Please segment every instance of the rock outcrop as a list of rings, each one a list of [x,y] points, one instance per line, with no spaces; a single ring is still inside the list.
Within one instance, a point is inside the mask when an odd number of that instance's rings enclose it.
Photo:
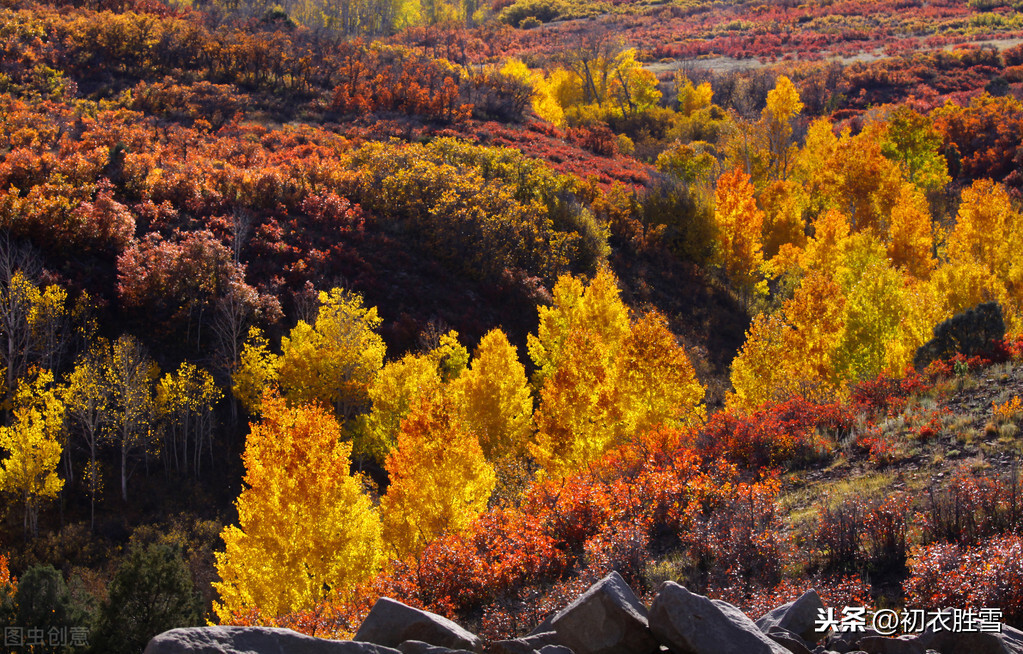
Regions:
[[[815,626],[820,610],[824,609],[824,605],[816,591],[811,589],[795,600],[772,610],[756,621],[756,625],[764,632],[769,632],[772,627],[778,627],[794,634],[808,642],[817,642],[823,634],[816,631]]]
[[[652,605],[650,615],[650,628],[659,641],[675,652],[686,654],[788,654],[788,650],[768,637],[753,621],[731,604],[693,593],[677,583],[669,581],[662,584]]]
[[[456,650],[474,650],[480,648],[481,642],[479,638],[448,619],[432,613],[411,607],[395,600],[385,597],[377,601],[355,635],[353,640],[396,648],[405,641],[419,641],[435,646]]]
[[[373,607],[351,641],[323,640],[285,629],[262,627],[210,627],[173,629],[153,638],[143,654],[661,654],[904,654],[1023,654],[1023,632],[1001,624],[1001,633],[935,631],[894,637],[869,630],[821,633],[816,630],[824,605],[816,592],[811,591],[753,621],[733,605],[699,595],[674,582],[665,582],[657,591],[649,610],[619,574],[613,573],[598,582],[563,609],[549,616],[529,636],[488,643],[444,617],[383,597]]]
[[[214,626],[172,629],[153,638],[144,650],[144,654],[366,654],[402,654],[399,650],[368,643],[328,640],[316,638],[287,629],[263,627]]]
[[[568,606],[550,619],[551,628],[555,633],[558,644],[568,647],[576,654],[653,654],[661,645],[650,631],[646,609],[622,577],[616,571],[592,586]]]

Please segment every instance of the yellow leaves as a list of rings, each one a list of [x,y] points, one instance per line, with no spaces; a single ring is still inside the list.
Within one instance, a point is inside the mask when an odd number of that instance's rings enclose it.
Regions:
[[[889,232],[888,254],[894,266],[903,268],[914,277],[926,279],[935,265],[932,255],[934,243],[931,220],[925,197],[910,184],[903,184],[901,200],[892,208]]]
[[[786,395],[794,391],[795,379],[786,365],[786,358],[792,356],[787,349],[790,339],[791,326],[787,325],[780,315],[761,313],[754,318],[751,328],[747,331],[744,346],[732,363],[730,380],[734,391],[727,396],[727,406],[752,411],[766,402]]]
[[[534,92],[532,103],[533,109],[540,118],[560,127],[565,127],[565,109],[569,107],[583,102],[584,96],[581,83],[572,71],[561,68],[557,68],[545,74],[540,71],[534,72],[532,77]]]
[[[476,434],[486,458],[493,461],[509,456],[519,456],[525,454],[525,447],[531,433],[533,406],[524,367],[518,360],[516,351],[502,331],[497,328],[487,333],[481,340],[474,354],[471,367],[452,383],[450,392],[454,406],[462,424],[469,426]]]
[[[964,304],[981,297],[997,300],[1002,303],[1009,329],[1018,329],[1023,321],[1020,297],[1023,290],[1023,266],[1020,262],[1019,252],[1023,249],[1023,218],[1013,207],[1005,187],[988,180],[979,180],[962,192],[961,201],[955,225],[948,237],[946,251],[948,262],[939,268],[935,286],[946,300],[949,310],[955,313],[971,306]]]
[[[792,121],[802,110],[804,106],[794,85],[788,77],[779,75],[774,89],[768,92],[765,109],[763,109],[761,121],[764,127],[771,164],[770,168],[772,179],[783,180],[787,179],[796,148],[792,141]]]
[[[986,179],[976,181],[971,187],[963,190],[956,223],[948,238],[947,253],[950,262],[974,262],[982,265],[1006,279],[1013,260],[1017,259],[1023,239],[1023,228],[1020,215],[1014,211],[1005,187]]]
[[[264,390],[277,384],[279,359],[270,351],[268,341],[258,327],[251,327],[240,357],[238,366],[232,376],[232,393],[252,415],[258,415],[261,411],[261,404]]]
[[[272,616],[311,607],[316,603],[373,575],[380,566],[381,525],[371,500],[361,492],[359,481],[349,475],[351,444],[342,442],[339,424],[325,409],[312,405],[289,408],[282,399],[268,393],[263,400],[263,419],[252,427],[243,458],[246,467],[245,486],[237,501],[239,524],[224,529],[225,551],[216,553],[217,569],[222,581],[213,584],[221,599],[214,607],[222,622],[230,621],[232,614],[258,607]]]
[[[531,456],[550,474],[564,474],[597,457],[610,446],[613,433],[613,417],[607,414],[611,408],[609,376],[611,362],[598,334],[581,327],[570,331],[564,343],[566,354],[540,389],[540,401],[535,417],[538,432],[530,448]]]
[[[157,388],[157,401],[163,413],[189,413],[196,414],[210,411],[222,396],[209,372],[186,361],[182,363],[177,372],[173,374],[168,373],[162,379]]]
[[[334,407],[339,417],[348,418],[368,406],[368,387],[376,373],[382,367],[385,348],[381,337],[374,331],[381,321],[375,308],[365,308],[360,295],[336,288],[319,294],[320,306],[319,313],[312,327],[302,320],[282,341],[279,374],[281,389],[288,400],[297,403],[319,401]]]
[[[587,287],[580,279],[566,275],[559,279],[553,291],[554,307],[538,306],[539,324],[536,336],[529,335],[527,345],[529,354],[537,368],[533,381],[537,388],[559,366],[561,358],[565,353],[565,342],[572,330],[581,327],[593,332],[604,346],[602,353],[616,350],[628,331],[629,327],[628,309],[620,300],[616,279],[609,269],[601,268]]]
[[[766,105],[762,112],[762,117],[769,122],[772,126],[777,125],[779,129],[783,129],[787,126],[791,130],[788,122],[803,110],[804,105],[795,86],[789,78],[783,75],[777,78],[774,89],[767,93]]]
[[[842,380],[837,363],[838,347],[845,331],[845,297],[840,286],[834,280],[814,271],[803,279],[793,298],[785,302],[779,315],[769,316],[762,314],[756,317],[741,351],[733,362],[731,379],[735,393],[728,398],[729,404],[750,411],[766,401],[780,398],[797,391],[812,397],[825,398],[832,397],[842,389]]]
[[[709,82],[704,82],[696,86],[679,70],[675,75],[675,84],[677,91],[677,100],[679,107],[679,113],[687,117],[691,117],[697,112],[708,108],[712,105],[713,90]]]
[[[660,172],[671,175],[688,184],[701,185],[709,185],[712,180],[712,176],[718,165],[713,146],[703,141],[694,141],[686,143],[676,141],[657,156],[656,167]]]
[[[442,381],[435,362],[426,356],[409,354],[397,361],[385,364],[367,390],[373,404],[361,437],[357,438],[358,453],[368,455],[381,462],[395,445],[401,422],[411,408],[425,398],[430,398],[440,391]]]
[[[538,335],[529,339],[530,354],[539,368],[535,382],[540,388],[535,420],[538,430],[529,452],[550,475],[563,474],[596,458],[615,444],[633,437],[637,431],[662,422],[689,424],[702,420],[704,388],[700,385],[682,348],[676,343],[659,315],[648,315],[632,323],[618,294],[616,280],[611,272],[603,269],[586,288],[579,279],[563,277],[555,288],[555,307],[541,307]]]
[[[14,422],[9,426],[0,427],[0,450],[7,451],[7,457],[0,461],[0,490],[20,496],[25,504],[25,528],[29,533],[36,534],[38,511],[43,500],[55,497],[65,483],[55,474],[63,450],[60,439],[63,428],[64,406],[52,386],[53,376],[49,370],[32,369],[28,379],[22,379],[15,394]]]
[[[753,196],[753,188],[750,182],[750,177],[738,169],[724,174],[719,178],[715,195],[715,218],[718,228],[718,257],[727,275],[747,299],[754,293],[761,278],[761,269],[764,263],[761,242],[764,214],[757,206]]]
[[[316,401],[332,406],[342,419],[346,419],[367,408],[369,402],[368,387],[383,364],[385,348],[381,337],[374,331],[381,321],[375,308],[364,308],[360,295],[336,288],[319,294],[320,308],[313,326],[301,320],[281,342],[282,355],[278,356],[272,352],[266,339],[258,328],[251,328],[236,370],[232,376],[234,394],[251,413],[257,414],[264,390],[278,386],[289,402],[302,403]]]
[[[665,318],[656,312],[649,312],[634,322],[617,361],[616,393],[621,412],[629,417],[619,436],[625,440],[635,433],[642,433],[661,423],[676,427],[696,426],[707,417],[703,401],[705,390],[696,377],[694,369],[684,350],[668,328]]]
[[[496,483],[494,468],[487,462],[476,436],[459,423],[449,401],[443,399],[433,402],[421,402],[402,423],[397,448],[388,455],[386,466],[390,480],[388,491],[381,501],[384,518],[384,539],[391,551],[399,558],[419,553],[426,544],[443,533],[462,531],[484,510]]]

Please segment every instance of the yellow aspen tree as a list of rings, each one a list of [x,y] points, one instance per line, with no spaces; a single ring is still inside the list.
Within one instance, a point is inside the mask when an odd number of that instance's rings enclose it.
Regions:
[[[401,359],[386,363],[369,386],[368,392],[372,408],[359,435],[356,439],[357,454],[369,456],[382,463],[395,445],[402,421],[413,407],[422,400],[434,397],[443,385],[435,362],[426,356],[409,354]]]
[[[738,169],[725,173],[719,178],[715,194],[715,220],[717,224],[718,256],[727,276],[739,290],[747,304],[753,295],[766,291],[766,287],[762,280],[763,255],[761,242],[764,214],[757,206],[753,196],[753,187],[747,174]]]
[[[1005,308],[1011,308],[1012,304],[1009,292],[1004,283],[985,266],[974,261],[951,261],[938,265],[928,281],[941,309],[940,321],[984,302],[997,301]],[[1006,319],[1010,328],[1016,326],[1014,313],[1007,312]]]
[[[369,404],[368,387],[383,364],[385,348],[382,338],[374,330],[382,323],[375,308],[364,308],[361,295],[336,288],[319,294],[320,308],[313,326],[301,320],[282,341],[279,374],[281,391],[290,402],[299,403],[318,401],[333,406],[340,420],[346,420],[367,409]]]
[[[683,72],[677,70],[674,80],[679,113],[689,118],[697,112],[708,108],[712,105],[713,89],[708,81],[695,86]]]
[[[849,244],[851,229],[848,217],[845,213],[837,209],[829,209],[819,216],[813,223],[814,235],[808,242],[804,252],[803,264],[806,269],[816,271],[826,276],[833,277],[837,276],[844,262]]]
[[[778,76],[774,89],[768,92],[765,107],[762,112],[761,120],[764,129],[769,155],[769,176],[775,180],[787,180],[797,148],[792,139],[793,132],[792,121],[804,108],[797,89],[787,76]]]
[[[934,327],[949,316],[945,315],[942,299],[938,297],[933,285],[929,281],[910,277],[905,280],[902,311],[899,328],[899,337],[889,342],[886,351],[886,366],[888,370],[901,372],[913,364],[913,358],[917,349],[932,338]]]
[[[160,381],[157,387],[156,403],[158,411],[164,422],[164,447],[162,453],[167,468],[186,474],[194,474],[198,479],[201,469],[201,460],[204,449],[208,451],[212,465],[213,448],[212,439],[215,425],[214,408],[223,396],[209,372],[189,362],[183,362],[176,372],[166,374]]]
[[[846,299],[839,283],[815,270],[804,277],[792,298],[784,303],[781,310],[772,315],[759,314],[754,320],[742,349],[732,363],[731,380],[734,391],[728,398],[729,406],[751,411],[764,403],[797,394],[826,399],[842,393],[844,380],[838,356],[845,329]]]
[[[786,332],[788,355],[792,361],[788,368],[800,371],[799,378],[806,383],[807,394],[828,398],[840,393],[843,385],[836,364],[836,352],[845,330],[845,319],[846,299],[840,286],[833,280],[814,271],[804,278],[791,300],[786,301],[783,306],[785,320],[793,329]]]
[[[618,414],[622,416],[615,439],[623,441],[661,424],[682,428],[697,425],[707,417],[703,402],[706,388],[697,380],[694,368],[685,351],[668,328],[666,319],[654,310],[645,314],[635,321],[617,359],[614,399]]]
[[[33,304],[29,320],[33,333],[34,347],[33,360],[41,367],[52,370],[57,368],[69,342],[67,338],[70,327],[70,319],[67,307],[67,291],[59,285],[51,285],[40,290],[37,300]]]
[[[945,188],[951,180],[947,170],[947,162],[940,152],[944,139],[930,116],[923,115],[906,105],[900,105],[888,112],[886,128],[882,132],[882,150],[885,155],[900,164],[905,178],[921,191],[934,192]]]
[[[925,197],[911,183],[903,184],[901,201],[892,209],[887,242],[888,255],[894,266],[902,268],[912,276],[923,279],[927,278],[935,265],[933,254],[934,243],[932,223]]]
[[[105,435],[120,450],[120,482],[122,499],[127,502],[127,482],[130,475],[129,461],[140,452],[145,456],[156,455],[158,448],[154,426],[155,397],[153,385],[159,375],[159,367],[148,356],[143,345],[133,336],[123,334],[115,341],[105,371],[106,383],[110,391],[108,430]]]
[[[2,344],[0,351],[6,370],[6,388],[12,392],[17,386],[17,379],[26,372],[34,343],[34,336],[31,321],[33,307],[39,302],[40,293],[38,287],[20,271],[16,271],[0,288],[0,337]]]
[[[358,584],[378,571],[381,564],[381,522],[371,500],[362,492],[359,480],[349,475],[351,443],[342,441],[340,426],[328,410],[316,405],[288,406],[284,400],[268,391],[262,402],[263,410],[261,422],[252,424],[243,456],[246,471],[243,490],[236,501],[238,525],[229,525],[222,533],[226,550],[216,553],[216,565],[221,581],[213,584],[221,598],[213,606],[222,623],[228,623],[235,614],[257,609],[270,617],[312,607],[318,602]]]
[[[702,419],[703,388],[696,380],[690,363],[658,315],[650,315],[631,323],[626,307],[618,295],[616,278],[609,271],[602,271],[587,288],[580,281],[565,275],[555,287],[555,307],[539,307],[541,319],[537,336],[529,338],[530,353],[539,369],[538,405],[533,416],[537,431],[528,451],[548,475],[563,475],[594,460],[610,448],[634,436],[636,431],[664,421],[694,422]]]
[[[718,161],[714,154],[714,147],[710,144],[703,141],[684,142],[676,141],[658,155],[655,164],[659,171],[672,176],[687,184],[710,188],[712,184],[712,179],[718,166]]]
[[[572,330],[565,341],[565,354],[557,368],[540,389],[540,399],[534,418],[537,428],[535,439],[529,446],[530,454],[549,475],[560,476],[578,468],[602,454],[613,443],[616,421],[609,411],[614,409],[611,399],[614,359],[594,331],[580,327]]]
[[[492,462],[509,456],[516,457],[523,455],[532,432],[533,399],[530,393],[524,367],[518,360],[517,352],[501,329],[493,329],[483,337],[475,351],[469,368],[451,385],[450,392],[455,410],[461,423],[469,427],[477,436],[485,457]]]
[[[836,357],[844,371],[844,378],[851,381],[875,377],[885,371],[890,344],[900,337],[900,326],[905,310],[904,277],[883,258],[876,257],[856,275],[856,281],[846,293],[847,299],[844,318],[845,327]],[[887,371],[897,375],[903,373],[900,369]]]
[[[600,269],[587,286],[578,278],[567,275],[560,277],[553,291],[553,307],[538,307],[539,323],[537,334],[528,336],[527,343],[528,352],[536,367],[533,383],[538,388],[558,367],[565,352],[565,343],[571,331],[581,326],[592,332],[602,345],[602,352],[616,352],[630,329],[628,309],[620,299],[617,280],[612,272],[605,267]]]
[[[616,55],[611,64],[611,79],[606,92],[609,100],[613,100],[620,115],[631,116],[641,113],[656,105],[662,97],[655,74],[644,69],[636,59],[636,48],[627,48]]]
[[[36,535],[38,531],[38,513],[44,502],[55,497],[65,483],[56,473],[62,451],[61,441],[65,409],[57,391],[52,387],[53,375],[49,370],[33,369],[20,382],[14,398],[13,423],[9,426],[0,427],[0,449],[8,453],[0,462],[0,490],[20,497],[24,504],[24,528],[26,534]]]
[[[387,456],[386,467],[391,482],[381,502],[384,540],[392,554],[399,559],[418,555],[427,544],[444,533],[461,531],[468,527],[485,508],[496,484],[494,469],[487,461],[475,435],[458,423],[449,399],[441,398],[433,402],[421,402],[403,421],[396,448]]]
[[[459,377],[466,368],[469,360],[469,351],[458,342],[458,331],[451,330],[439,338],[436,346],[431,349],[426,353],[426,357],[434,363],[442,382],[447,383]]]
[[[802,206],[805,201],[801,186],[790,180],[772,182],[765,187],[758,199],[759,205],[763,208],[764,216],[761,240],[764,260],[769,260],[775,257],[785,245],[792,245],[799,248],[805,247],[806,243],[805,226],[802,215]]]
[[[831,122],[823,117],[814,121],[809,125],[803,147],[799,151],[794,160],[793,179],[801,185],[805,191],[807,207],[811,216],[817,216],[827,209],[839,206],[835,197],[844,178],[838,165],[839,139],[835,134]]]
[[[743,347],[731,364],[730,379],[733,389],[726,399],[727,407],[751,412],[766,402],[782,398],[794,392],[796,379],[792,375],[798,371],[790,370],[789,359],[791,355],[788,348],[793,339],[790,333],[792,328],[784,322],[782,315],[761,313],[757,315],[747,333]]]
[[[63,396],[68,424],[81,436],[89,453],[89,460],[83,476],[90,498],[90,528],[94,528],[95,501],[102,488],[102,481],[97,460],[97,450],[108,423],[111,394],[105,374],[111,353],[110,343],[103,338],[90,344],[88,350],[77,358],[75,367],[68,377]]]
[[[956,223],[948,237],[946,254],[950,262],[974,262],[982,265],[1003,280],[1007,280],[1010,260],[1018,257],[1023,231],[1019,214],[1014,211],[1007,190],[1001,185],[986,179],[976,181],[962,192]]]
[[[279,357],[270,350],[268,341],[258,327],[251,327],[239,358],[238,366],[232,375],[232,392],[250,414],[259,416],[264,391],[269,388],[276,388],[279,375]]]
[[[972,264],[984,268],[996,281],[992,286],[1004,289],[1001,299],[1008,323],[1013,329],[1020,324],[1023,310],[1019,298],[1023,290],[1023,265],[1018,254],[1023,246],[1023,218],[1013,207],[1006,188],[989,180],[977,180],[968,188],[963,190],[955,226],[948,235],[946,250],[948,262],[964,271]],[[956,292],[950,288],[952,296],[967,297],[969,293]],[[958,306],[959,300],[951,303]]]

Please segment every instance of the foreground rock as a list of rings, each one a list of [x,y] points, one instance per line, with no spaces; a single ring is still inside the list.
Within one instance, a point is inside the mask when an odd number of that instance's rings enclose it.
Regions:
[[[479,638],[453,622],[441,616],[414,608],[392,599],[384,597],[377,601],[355,635],[354,640],[395,648],[405,641],[421,641],[427,644],[451,649],[474,650],[480,649],[481,642]]]
[[[533,654],[533,652],[541,650],[543,647],[557,644],[557,633],[552,631],[544,631],[521,638],[497,641],[490,644],[490,654]]]
[[[999,634],[995,633],[961,632],[940,631],[921,634],[914,639],[920,648],[921,653],[925,649],[937,650],[943,654],[951,654],[961,652],[972,654],[1020,654],[1023,650],[1023,644],[1014,643],[1011,637],[1006,637],[1007,633]],[[1008,632],[1007,628],[1003,627],[1003,631]]]
[[[692,593],[679,584],[669,581],[662,584],[651,608],[649,622],[651,630],[661,643],[680,654],[789,654],[788,650],[765,635],[752,620],[731,604]]]
[[[660,646],[649,629],[647,611],[633,591],[617,572],[613,572],[592,586],[568,606],[556,614],[550,621],[550,627],[556,634],[557,642],[578,654],[652,654]]]
[[[797,635],[805,641],[812,643],[820,639],[824,634],[815,630],[817,617],[820,611],[824,609],[824,605],[816,591],[811,589],[795,600],[772,610],[756,621],[757,626],[766,633],[773,627],[777,627]]]
[[[173,629],[152,638],[143,654],[364,654],[402,654],[396,650],[369,643],[327,640],[305,635],[288,629],[263,627],[246,627],[216,626]]]

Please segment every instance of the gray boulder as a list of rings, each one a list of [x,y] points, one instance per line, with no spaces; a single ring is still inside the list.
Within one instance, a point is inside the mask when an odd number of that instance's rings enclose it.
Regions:
[[[208,627],[180,628],[167,631],[154,637],[146,647],[144,654],[365,654],[401,654],[396,650],[368,643],[319,639],[289,629],[261,627],[212,626]]]
[[[678,654],[789,654],[788,650],[765,635],[754,622],[731,604],[692,593],[676,582],[666,581],[661,586],[651,608],[649,621],[651,630],[660,641]]]
[[[813,654],[802,638],[784,629],[774,626],[769,629],[766,634],[770,639],[779,644],[793,654]]]
[[[649,629],[647,611],[628,585],[617,572],[613,572],[592,586],[550,620],[550,628],[556,632],[558,644],[568,647],[576,654],[652,654],[657,651],[659,644]]]
[[[920,645],[922,651],[926,649],[932,649],[947,654],[956,654],[960,652],[972,654],[1015,654],[1021,650],[1015,648],[1012,642],[1007,642],[1003,634],[993,633],[970,632],[933,631],[921,634],[915,637],[915,641]]]
[[[830,632],[824,644],[827,649],[843,654],[852,654],[857,651],[863,651],[858,645],[858,642],[863,638],[874,636],[881,636],[881,634],[868,628],[863,631]]]
[[[557,644],[557,633],[552,631],[548,631],[519,638],[499,641],[495,641],[490,644],[489,651],[492,654],[532,654],[537,651],[548,645],[553,645]]]
[[[825,634],[816,630],[817,619],[820,611],[824,609],[823,603],[815,590],[811,589],[795,600],[774,609],[766,614],[756,621],[756,625],[766,633],[773,627],[779,627],[799,636],[804,640],[810,643],[818,642]]]
[[[1001,625],[1002,631],[1002,641],[1012,654],[1023,654],[1023,631],[1019,630],[1004,624]]]
[[[478,650],[481,644],[480,639],[447,618],[409,606],[395,600],[385,597],[377,601],[355,635],[354,640],[395,648],[405,641],[420,641],[432,645],[451,649]]]
[[[474,654],[466,650],[457,650],[433,645],[417,640],[409,640],[400,644],[397,648],[402,654]]]
[[[925,654],[926,649],[918,640],[916,636],[901,636],[896,638],[881,636],[867,636],[860,639],[857,644],[858,647],[869,654]]]

